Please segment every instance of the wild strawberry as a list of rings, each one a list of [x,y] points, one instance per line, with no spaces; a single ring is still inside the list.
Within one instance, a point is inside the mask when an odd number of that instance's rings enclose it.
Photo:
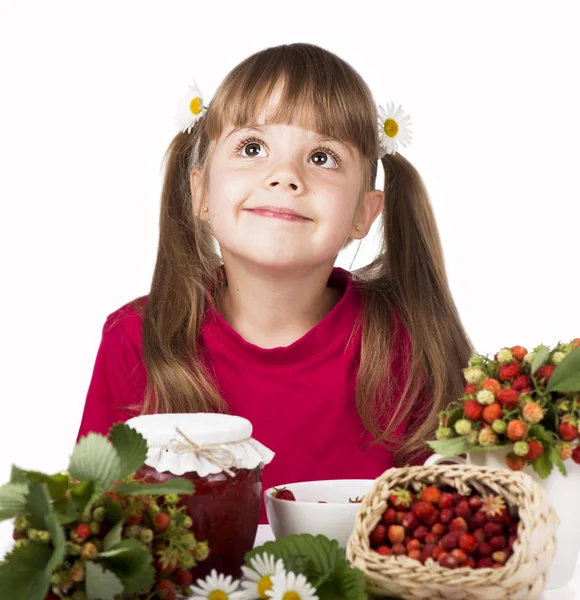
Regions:
[[[410,511],[411,512],[406,513],[401,523],[407,532],[413,532],[421,523],[418,516],[414,512]]]
[[[493,522],[488,522],[483,526],[484,531],[489,538],[497,536],[502,534],[503,528],[501,524]]]
[[[380,546],[384,544],[387,537],[387,527],[381,524],[377,524],[371,533],[369,537],[371,546],[376,547]]]
[[[71,534],[71,537],[74,542],[81,544],[87,540],[91,535],[90,528],[88,524],[81,523],[75,528]]]
[[[435,533],[431,532],[425,536],[424,541],[426,545],[428,544],[432,544],[437,545],[439,541],[441,536]],[[417,541],[420,543],[419,539]]]
[[[438,502],[438,505],[440,509],[444,509],[452,507],[454,503],[453,502],[453,495],[447,492],[442,492]]]
[[[396,511],[395,516],[395,523],[399,525],[402,524],[403,521],[405,517],[408,514],[407,511],[402,510],[404,511]]]
[[[476,564],[478,569],[485,568],[492,568],[492,567],[494,563],[493,559],[489,556],[486,556],[478,560]]]
[[[500,564],[504,564],[508,558],[506,553],[503,551],[498,550],[492,553],[491,557],[495,562]]]
[[[486,540],[487,536],[485,532],[482,528],[478,528],[473,532],[473,536],[478,543],[480,543]]]
[[[435,431],[437,440],[442,440],[449,439],[453,437],[453,431],[451,428],[443,426],[444,427],[440,427]]]
[[[469,555],[466,561],[465,560],[462,566],[474,569],[476,564],[474,558],[470,556]]]
[[[375,549],[375,551],[379,554],[384,556],[388,556],[392,554],[391,548],[387,546],[383,545]]]
[[[518,441],[514,443],[514,452],[516,455],[524,457],[529,452],[530,448],[527,442],[523,441]]]
[[[578,436],[578,428],[574,425],[568,421],[565,421],[560,424],[558,429],[561,439],[567,442],[575,440]]]
[[[472,421],[465,419],[460,419],[455,423],[454,428],[458,435],[466,436],[471,432],[472,428]]]
[[[463,408],[466,418],[472,421],[480,421],[482,417],[483,411],[483,406],[476,400],[469,400],[464,403]]]
[[[428,486],[422,491],[421,496],[421,500],[433,504],[438,504],[441,497],[441,491],[435,486]]]
[[[431,532],[439,536],[443,535],[447,530],[446,526],[441,522],[440,522],[433,524],[431,527]]]
[[[497,420],[494,420],[491,426],[492,430],[496,433],[501,435],[505,434],[505,433],[507,429],[507,425],[504,421],[500,419],[495,419]]]
[[[405,545],[407,549],[407,550],[420,549],[422,548],[422,544],[418,539],[412,538],[411,539],[407,539]]]
[[[421,525],[415,529],[413,533],[413,537],[420,540],[424,540],[429,533],[430,533],[428,528],[424,525]]]
[[[576,464],[580,464],[580,446],[576,446],[573,451],[572,454],[572,459]]]
[[[533,390],[533,383],[530,377],[526,375],[521,375],[516,377],[512,383],[511,387],[521,393],[528,392]]]
[[[426,526],[431,527],[435,524],[439,522],[440,522],[440,511],[436,508],[433,513],[430,517],[426,518],[423,520]]]
[[[535,377],[538,382],[543,385],[547,385],[555,369],[555,365],[544,365],[537,369],[535,373]]]
[[[566,443],[561,443],[557,445],[557,450],[561,459],[565,461],[571,458],[573,453],[572,447],[570,444]]]
[[[295,501],[296,499],[292,491],[284,487],[281,488],[275,488],[271,495],[274,499],[275,498],[282,500]]]
[[[388,527],[387,534],[388,538],[392,544],[400,543],[404,541],[405,537],[405,530],[403,526],[397,525],[392,525]]]
[[[504,409],[508,410],[512,410],[516,408],[519,404],[520,400],[520,393],[516,390],[512,388],[505,388],[501,389],[497,396],[497,399]]]
[[[465,387],[464,388],[464,395],[467,396],[473,395],[477,393],[478,387],[477,389],[477,384],[473,383],[466,383]]]
[[[446,552],[446,551],[442,545],[440,545],[434,548],[432,552],[432,557],[434,560],[438,560],[440,556]]]
[[[481,384],[482,389],[490,391],[496,396],[501,389],[501,385],[499,381],[493,378],[488,378],[483,380]]]
[[[526,461],[524,457],[516,455],[515,453],[509,453],[506,457],[506,464],[511,470],[518,471],[522,470],[526,465]]]
[[[508,424],[506,432],[507,437],[512,441],[518,441],[523,440],[526,434],[526,425],[521,421],[517,419],[512,419]]]
[[[395,509],[391,507],[389,507],[383,514],[382,520],[387,526],[395,523],[396,513]]]
[[[169,575],[175,572],[178,566],[176,562],[171,561],[167,561],[159,556],[156,561],[155,565],[158,572],[165,575]]]
[[[170,518],[168,514],[164,512],[160,512],[155,514],[153,520],[153,525],[155,530],[159,532],[163,532],[169,527],[170,523]]]
[[[449,527],[449,531],[452,532],[456,531],[463,532],[467,531],[468,527],[467,523],[465,519],[461,517],[457,517],[451,521]]]
[[[524,419],[529,422],[534,423],[539,423],[544,417],[544,411],[538,403],[534,402],[529,402],[523,407],[522,414]]]
[[[453,569],[458,567],[458,562],[456,558],[451,553],[447,553],[440,556],[438,561],[441,566],[448,568]]]
[[[423,519],[427,519],[432,516],[435,510],[434,506],[431,503],[423,501],[418,501],[413,504],[411,509],[419,518]]]
[[[462,549],[458,548],[451,550],[450,554],[455,557],[459,565],[460,564],[461,564],[467,560],[467,555]]]
[[[478,495],[474,495],[469,497],[467,501],[470,508],[472,512],[474,512],[478,511],[481,507],[483,503],[482,497]]]
[[[498,441],[497,435],[488,427],[484,427],[479,434],[478,441],[481,446],[489,446],[496,445]]]
[[[413,549],[409,551],[408,552],[407,556],[412,559],[416,560],[420,560],[420,559],[422,552],[420,549]]]
[[[389,496],[389,502],[394,509],[400,511],[406,509],[411,505],[412,501],[412,497],[410,492],[402,488],[396,488]]]
[[[492,548],[496,550],[500,550],[506,547],[507,543],[506,537],[503,535],[493,536],[489,541],[489,542]]]
[[[503,413],[501,405],[496,402],[489,405],[484,408],[482,414],[483,420],[487,423],[491,425],[494,421],[501,418]]]
[[[445,508],[440,511],[440,519],[441,523],[446,524],[450,523],[453,520],[454,516],[454,511],[449,508]]]
[[[479,510],[474,514],[472,518],[473,524],[475,528],[479,528],[484,526],[487,523],[488,519],[487,515],[483,511]]]
[[[458,544],[460,549],[469,554],[475,551],[478,543],[476,538],[472,534],[464,533],[460,536]]]
[[[522,361],[524,357],[528,352],[525,347],[519,346],[517,345],[512,347],[511,346],[511,350],[513,355],[516,360],[521,362]]]
[[[499,372],[499,376],[502,381],[507,381],[512,379],[520,375],[521,368],[519,363],[516,360],[507,364],[500,366]]]
[[[471,515],[471,511],[469,507],[468,503],[465,499],[465,501],[461,501],[456,507],[455,512],[458,517],[462,517],[465,519],[469,518]]]
[[[528,441],[529,450],[523,457],[526,461],[530,462],[535,460],[542,456],[544,452],[544,447],[537,439],[532,439]]]
[[[495,398],[494,393],[489,390],[485,390],[481,389],[476,395],[476,399],[478,403],[485,406],[490,405],[495,402]]]
[[[403,543],[394,543],[392,547],[392,553],[395,555],[405,555],[407,551]]]
[[[92,560],[96,558],[98,554],[98,550],[94,543],[85,543],[81,549],[81,557],[86,560]]]
[[[174,585],[172,581],[168,579],[162,579],[157,585],[157,590],[160,600],[175,600],[175,592]]]

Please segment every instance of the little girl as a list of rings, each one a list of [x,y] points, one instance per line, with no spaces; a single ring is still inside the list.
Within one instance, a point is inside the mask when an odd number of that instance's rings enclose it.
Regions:
[[[396,151],[397,129],[406,125],[399,113],[378,123],[377,109],[368,86],[348,63],[316,45],[298,43],[269,48],[247,58],[225,78],[208,107],[203,107],[191,125],[176,135],[167,150],[157,260],[149,294],[121,307],[106,318],[78,437],[92,431],[106,434],[113,423],[150,412],[229,412],[251,420],[254,437],[277,453],[273,462],[264,471],[262,488],[305,480],[376,477],[394,465],[422,463],[427,455],[425,441],[433,438],[440,410],[463,393],[463,372],[474,349],[461,322],[449,289],[438,231],[425,186],[414,167]],[[340,251],[366,235],[378,216],[383,236],[381,253],[367,266],[352,273],[333,265]],[[375,189],[379,156],[385,172],[384,191]]]

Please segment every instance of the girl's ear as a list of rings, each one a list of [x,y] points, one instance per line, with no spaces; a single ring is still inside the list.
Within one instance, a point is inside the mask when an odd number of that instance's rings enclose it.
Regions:
[[[380,190],[373,190],[366,193],[363,202],[361,209],[355,217],[350,237],[356,239],[362,239],[367,235],[372,225],[382,210],[384,202],[384,192]],[[359,228],[357,231],[357,225]]]
[[[197,216],[203,220],[207,220],[208,211],[203,212],[203,206],[199,206],[202,200],[201,187],[201,170],[198,168],[193,168],[190,173],[190,186],[192,199],[193,211],[194,215]]]

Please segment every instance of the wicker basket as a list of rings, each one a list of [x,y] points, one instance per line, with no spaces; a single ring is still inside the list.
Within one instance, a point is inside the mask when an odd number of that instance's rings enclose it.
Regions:
[[[347,545],[347,559],[364,573],[369,593],[381,597],[410,599],[479,600],[519,599],[532,600],[540,597],[545,585],[548,571],[556,550],[556,533],[560,520],[548,502],[544,489],[527,474],[501,469],[468,465],[433,465],[389,469],[379,477],[364,498],[356,518],[354,530]],[[440,566],[435,560],[429,559],[423,564],[406,556],[382,556],[370,548],[369,536],[386,509],[389,495],[395,487],[404,487],[418,492],[423,484],[450,485],[464,495],[474,492],[501,495],[509,508],[517,507],[519,515],[518,539],[513,546],[513,553],[501,569],[488,568],[474,569],[467,567],[451,569]]]

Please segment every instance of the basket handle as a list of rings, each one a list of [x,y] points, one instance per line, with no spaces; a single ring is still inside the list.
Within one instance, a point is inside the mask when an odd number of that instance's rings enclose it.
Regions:
[[[445,462],[450,462],[460,464],[467,464],[467,461],[461,457],[456,455],[445,456],[437,453],[434,453],[425,460],[424,466],[430,466],[439,464]]]

